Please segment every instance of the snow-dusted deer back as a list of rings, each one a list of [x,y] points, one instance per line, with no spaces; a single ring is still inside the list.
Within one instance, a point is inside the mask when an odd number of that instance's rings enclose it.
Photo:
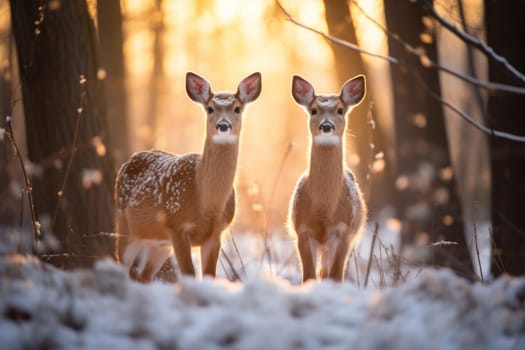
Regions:
[[[130,269],[131,276],[139,280],[148,281],[157,274],[165,261],[174,251],[181,273],[195,276],[191,255],[191,246],[201,246],[202,274],[215,276],[221,241],[221,234],[233,219],[235,208],[235,196],[233,185],[236,169],[243,110],[245,106],[259,96],[261,89],[261,73],[254,73],[241,81],[236,93],[212,93],[209,83],[203,78],[193,73],[186,73],[186,90],[189,97],[203,106],[206,113],[206,135],[202,154],[174,155],[166,152],[155,150],[136,153],[121,167],[117,176],[115,192],[117,211],[116,217],[117,233],[117,255],[120,261]]]
[[[292,82],[292,95],[296,102],[305,108],[309,116],[309,127],[311,136],[310,157],[308,169],[298,181],[290,205],[290,228],[297,234],[297,246],[301,260],[303,276],[303,281],[320,277],[329,277],[340,282],[344,279],[351,240],[363,227],[366,221],[367,210],[358,185],[352,172],[344,165],[344,135],[346,122],[345,117],[353,107],[361,102],[365,93],[365,76],[358,76],[346,82],[339,95],[316,95],[313,87],[307,80],[295,75]],[[317,264],[318,257],[322,260]]]

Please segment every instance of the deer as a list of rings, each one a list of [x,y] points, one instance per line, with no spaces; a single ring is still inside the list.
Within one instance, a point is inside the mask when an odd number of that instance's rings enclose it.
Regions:
[[[339,95],[316,95],[313,87],[309,82],[296,74],[292,79],[292,95],[296,103],[304,108],[309,116],[308,126],[311,138],[308,169],[299,177],[292,195],[289,207],[289,229],[297,236],[296,247],[299,254],[302,271],[302,281],[328,278],[340,282],[344,280],[351,242],[363,229],[366,222],[367,210],[360,188],[352,171],[344,163],[344,138],[346,123],[346,117],[354,107],[362,101],[365,95],[365,76],[359,75],[345,82]]]
[[[136,153],[122,165],[117,175],[115,189],[117,242],[116,255],[119,262],[127,268],[131,278],[144,282],[150,281],[159,271],[166,260],[174,254],[181,274],[187,276],[196,276],[191,253],[192,247],[200,247],[201,274],[215,278],[217,261],[220,253],[222,232],[230,225],[234,217],[236,204],[234,184],[239,150],[239,140],[245,106],[259,97],[261,90],[261,75],[258,71],[246,77],[239,83],[236,93],[213,93],[207,79],[189,71],[186,75],[186,92],[190,99],[203,107],[206,114],[206,133],[202,152],[176,155],[160,150],[143,151]]]

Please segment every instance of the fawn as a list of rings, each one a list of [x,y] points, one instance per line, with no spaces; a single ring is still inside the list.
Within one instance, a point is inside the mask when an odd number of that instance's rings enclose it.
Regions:
[[[297,235],[297,245],[302,265],[303,282],[311,279],[328,277],[338,281],[343,281],[345,275],[351,240],[363,227],[366,221],[367,211],[361,192],[353,174],[344,164],[344,146],[345,116],[353,107],[361,102],[365,94],[365,77],[360,75],[347,81],[343,86],[339,96],[333,95],[315,95],[313,86],[307,80],[295,75],[292,81],[292,94],[295,101],[306,109],[309,115],[309,126],[311,137],[309,168],[298,180],[290,205],[290,225]],[[320,272],[317,272],[317,260],[320,256]]]
[[[131,277],[141,281],[149,281],[157,274],[166,259],[175,253],[181,274],[196,276],[191,254],[191,246],[200,246],[202,273],[214,277],[221,244],[221,233],[233,220],[235,209],[235,192],[233,185],[236,169],[243,109],[246,105],[259,97],[261,90],[261,73],[251,74],[240,82],[236,93],[212,93],[209,83],[199,75],[189,72],[186,76],[186,93],[192,100],[202,105],[206,112],[206,135],[202,154],[173,155],[159,150],[144,151],[134,154],[119,170],[116,181],[115,192],[117,210],[116,219],[118,237],[117,248],[118,259],[129,269]]]

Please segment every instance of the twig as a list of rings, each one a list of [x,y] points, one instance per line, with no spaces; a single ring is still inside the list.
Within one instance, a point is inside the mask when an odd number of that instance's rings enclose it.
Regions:
[[[274,196],[281,176],[287,159],[288,158],[293,147],[293,143],[289,143],[284,154],[283,155],[281,159],[275,179],[273,185],[272,183],[271,191],[268,203],[267,203],[270,210],[270,214],[271,214],[271,208],[273,204]],[[268,215],[268,220],[267,224],[271,223],[270,217],[271,219],[271,215],[269,215]]]
[[[264,206],[263,204],[264,212],[264,254],[267,258],[269,269],[269,273],[271,277],[272,274],[272,259],[270,239],[270,227],[272,220],[272,209],[274,197],[279,181],[286,163],[286,159],[288,158],[293,147],[292,143],[289,143],[282,157],[273,183],[270,190],[270,195],[268,200]],[[265,202],[261,197],[259,202]]]
[[[36,253],[38,250],[38,243],[41,238],[40,224],[38,222],[33,200],[31,183],[29,177],[25,168],[24,162],[18,148],[14,135],[10,116],[7,116],[6,119],[7,131],[4,131],[13,146],[15,153],[20,165],[22,171],[25,184],[25,188],[21,191],[27,193],[28,200],[30,209],[32,226],[33,230],[33,253]],[[23,201],[22,203],[22,213],[23,211]]]
[[[79,107],[77,109],[77,115],[71,148],[71,152],[66,169],[63,181],[60,189],[57,194],[58,196],[53,216],[52,225],[51,227],[54,228],[58,212],[64,192],[65,188],[71,169],[74,158],[76,154],[76,147],[79,133],[81,117],[83,112],[85,96],[86,96],[86,89],[85,85],[87,81],[86,80],[85,76],[81,74],[79,83],[81,88]]]
[[[352,252],[354,259],[354,261],[356,277],[356,281],[358,288],[360,288],[359,271],[359,266],[357,256],[358,255],[355,250],[353,247]]]
[[[270,239],[270,235],[268,229],[266,229],[264,233],[264,254],[267,258],[269,271],[269,275],[271,276],[273,275],[272,262],[273,260],[271,251],[270,246],[271,248],[271,244],[269,243]]]
[[[390,248],[390,249],[387,247],[383,245],[386,254],[391,266],[393,267],[392,278],[392,280],[394,284],[398,284],[399,281],[402,276],[401,267],[401,260],[400,256],[395,253],[393,245],[391,243]],[[391,253],[388,252],[390,251]]]
[[[221,254],[225,259],[229,266],[231,271],[233,274],[233,280],[237,280],[241,281],[242,280],[236,270],[231,260],[224,250],[225,249],[221,248]],[[225,271],[226,274],[226,268],[225,270],[223,265],[223,268]]]
[[[491,270],[492,277],[496,274],[495,267],[497,267],[498,268],[500,273],[505,273],[506,271],[502,258],[502,250],[497,246],[494,235],[494,232],[492,228],[489,229],[491,240],[491,253],[492,255],[491,260],[492,265]]]
[[[219,260],[222,268],[224,272],[226,277],[229,281],[233,281],[233,278],[229,276],[228,271],[227,271],[222,259]]]
[[[269,199],[266,206],[267,210],[266,218],[265,241],[265,251],[268,257],[269,264],[270,276],[272,273],[271,258],[271,254],[269,240],[269,234],[270,226],[273,220],[272,218],[273,210],[272,210],[275,193],[281,177],[286,161],[290,154],[293,147],[293,143],[289,143],[281,159],[277,172],[276,176],[272,185]]]
[[[432,248],[433,247],[438,246],[454,246],[458,245],[458,243],[454,241],[451,241],[441,240],[431,243]]]
[[[370,272],[373,258],[373,254],[376,238],[377,240],[378,229],[379,231],[379,226],[377,222],[375,224],[374,232],[371,245],[367,267],[364,284],[365,289],[367,286]]]
[[[247,276],[244,263],[241,255],[235,240],[233,235],[233,231],[231,230],[230,229],[230,234],[231,240],[233,244],[237,255],[238,255],[242,270],[243,274],[245,277]]]
[[[488,57],[502,65],[519,80],[525,84],[525,75],[507,61],[507,59],[495,52],[493,48],[467,33],[458,29],[455,25],[451,23],[440,15],[429,0],[419,0],[420,3],[429,10],[429,14],[441,24],[445,28],[454,34],[464,42],[478,49]]]
[[[374,253],[373,258],[374,259],[375,259],[376,264],[379,274],[379,286],[380,288],[384,288],[386,284],[385,282],[385,278],[384,269],[382,263],[382,250],[380,249],[379,251],[380,255],[379,259]]]
[[[296,256],[296,254],[295,252],[291,252],[281,265],[278,270],[277,273],[278,277],[281,274],[285,267],[287,267]]]
[[[473,219],[474,236],[475,244],[477,259],[480,275],[480,278],[483,283],[484,279],[482,267],[480,258],[480,254],[478,242],[477,226],[476,222],[477,212],[477,206],[475,202],[474,205],[474,221]]]

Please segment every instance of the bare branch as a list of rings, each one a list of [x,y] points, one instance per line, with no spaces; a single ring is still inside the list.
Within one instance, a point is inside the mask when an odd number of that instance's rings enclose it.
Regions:
[[[29,177],[26,171],[25,165],[19,150],[18,146],[14,137],[11,121],[11,115],[6,117],[7,130],[3,131],[8,137],[14,149],[15,154],[19,162],[23,176],[25,184],[25,188],[22,190],[27,194],[29,205],[33,230],[33,253],[36,253],[38,250],[38,244],[41,237],[40,224],[37,219],[32,192],[32,188]],[[23,207],[23,201],[22,203],[22,209]],[[15,104],[13,102],[12,106]]]
[[[473,222],[474,234],[474,238],[476,253],[477,260],[480,276],[481,282],[485,282],[483,272],[480,256],[479,246],[478,241],[478,237],[476,219],[477,221],[477,204],[478,203],[474,202],[474,218]]]
[[[391,56],[383,55],[375,53],[365,50],[354,44],[349,42],[330,35],[302,23],[293,18],[289,12],[283,7],[280,1],[276,0],[276,3],[285,16],[287,20],[293,23],[298,26],[308,30],[317,34],[328,40],[361,53],[365,54],[369,56],[379,58],[395,64],[399,64],[398,60]]]
[[[371,267],[373,258],[373,254],[375,243],[375,242],[377,238],[379,227],[378,223],[376,222],[375,224],[373,236],[370,250],[369,254],[369,258],[365,277],[364,286],[366,288],[368,283]]]
[[[80,124],[84,106],[84,102],[86,94],[87,94],[85,84],[86,86],[86,81],[85,76],[81,74],[79,82],[81,90],[80,95],[80,99],[79,106],[77,109],[77,114],[74,132],[71,148],[71,153],[67,165],[66,170],[62,184],[60,189],[57,194],[58,196],[53,216],[52,223],[52,228],[54,228],[56,221],[57,215],[61,204],[61,200],[64,194],[65,187],[69,176],[74,158],[76,154],[77,148],[77,143],[79,134]]]
[[[478,49],[488,57],[501,64],[521,82],[525,83],[525,75],[512,65],[508,61],[506,58],[496,53],[493,48],[482,42],[473,36],[472,36],[466,32],[459,29],[452,23],[447,20],[439,14],[430,1],[426,0],[420,0],[421,4],[428,9],[431,16],[435,19],[445,28],[454,34],[465,43]]]
[[[432,97],[437,100],[442,104],[450,109],[456,113],[468,123],[477,129],[483,132],[492,136],[518,142],[525,142],[525,136],[522,136],[509,133],[492,129],[483,125],[479,123],[473,118],[469,115],[457,107],[446,101],[440,96],[433,91],[430,90],[426,84],[423,84],[428,94]]]
[[[357,9],[372,23],[383,31],[388,37],[401,43],[406,48],[407,52],[419,57],[420,63],[423,58],[428,66],[451,75],[466,82],[488,90],[496,90],[519,94],[525,94],[525,88],[511,85],[481,80],[469,75],[465,75],[453,70],[438,64],[418,50],[401,39],[397,34],[392,32],[380,24],[363,9],[357,0],[352,0]],[[400,62],[396,63],[400,65]]]

